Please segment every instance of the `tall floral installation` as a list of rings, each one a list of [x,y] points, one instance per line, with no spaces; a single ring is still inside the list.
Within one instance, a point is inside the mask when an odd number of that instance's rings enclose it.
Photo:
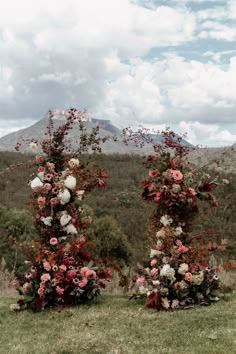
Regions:
[[[100,260],[91,260],[90,251],[94,247],[86,241],[86,229],[92,218],[85,213],[81,206],[81,202],[88,192],[92,191],[96,186],[105,187],[106,172],[89,161],[85,162],[77,158],[84,152],[100,150],[99,144],[101,140],[98,136],[98,128],[94,128],[89,134],[85,128],[80,113],[75,109],[69,109],[65,123],[55,129],[53,115],[49,110],[49,121],[48,130],[45,139],[40,142],[32,141],[28,142],[32,149],[42,151],[35,158],[32,164],[37,167],[37,174],[28,183],[32,191],[31,196],[31,203],[35,213],[35,225],[39,236],[37,240],[21,245],[27,253],[27,258],[25,262],[28,268],[24,274],[17,274],[17,289],[23,298],[19,300],[16,306],[17,309],[32,309],[36,311],[48,308],[59,307],[72,304],[76,305],[94,299],[100,292],[101,287],[105,287],[105,280],[110,277],[104,262]],[[66,138],[74,123],[79,124],[80,140],[78,149],[73,152],[71,146]],[[20,142],[15,149],[20,150]]]
[[[142,197],[149,203],[154,203],[154,212],[150,218],[147,230],[150,241],[149,259],[137,267],[137,273],[134,277],[136,292],[130,298],[146,298],[146,307],[157,309],[157,311],[191,307],[195,304],[207,305],[218,300],[216,292],[219,286],[218,270],[213,268],[209,264],[209,258],[211,251],[224,250],[227,241],[223,238],[218,246],[212,239],[215,234],[207,232],[194,232],[194,226],[201,209],[201,203],[207,202],[211,208],[217,207],[217,200],[211,191],[220,183],[228,183],[227,179],[220,182],[216,179],[211,179],[210,175],[191,165],[187,158],[190,148],[181,144],[181,138],[169,130],[162,132],[163,144],[154,145],[154,154],[147,156],[145,162],[149,170],[147,178],[142,181],[143,191]]]

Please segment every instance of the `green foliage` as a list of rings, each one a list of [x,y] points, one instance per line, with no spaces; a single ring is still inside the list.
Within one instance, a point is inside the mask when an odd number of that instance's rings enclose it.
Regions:
[[[90,229],[90,236],[93,240],[96,246],[97,256],[104,258],[110,258],[118,262],[119,264],[130,263],[132,255],[132,251],[131,246],[128,241],[126,235],[122,231],[117,222],[112,216],[103,216],[95,219]]]
[[[16,300],[9,298],[0,298],[0,343],[1,353],[32,354],[79,354],[113,354],[124,354],[129,353],[142,354],[146,353],[151,354],[224,354],[235,353],[235,329],[236,295],[231,296],[228,302],[222,301],[208,307],[197,307],[188,311],[177,311],[170,313],[162,312],[157,314],[152,311],[148,311],[138,302],[128,301],[126,296],[103,295],[94,306],[85,305],[78,307],[68,308],[62,311],[45,311],[36,315],[28,311],[17,313],[9,311],[9,306]]]
[[[11,270],[17,267],[21,264],[23,259],[23,255],[19,247],[19,243],[28,240],[33,239],[37,236],[35,229],[34,230],[33,218],[31,214],[28,210],[24,209],[10,209],[1,206],[0,209],[0,259],[3,257],[5,260],[7,269]]]
[[[91,159],[108,172],[107,184],[106,188],[94,190],[85,201],[90,208],[89,215],[93,210],[93,220],[106,216],[111,216],[117,221],[122,233],[126,235],[128,242],[132,245],[134,265],[142,257],[144,247],[146,247],[147,241],[144,235],[145,226],[151,211],[152,206],[148,205],[142,201],[141,196],[142,187],[139,182],[145,177],[147,172],[145,167],[142,163],[142,159],[139,155],[117,154],[108,155],[100,154],[87,155],[87,159]],[[235,233],[236,227],[235,221],[236,205],[236,174],[229,174],[228,176],[224,175],[231,183],[217,189],[217,198],[219,202],[219,207],[215,211],[209,208],[205,209],[197,221],[199,231],[210,228],[217,232],[218,239],[223,238],[228,239],[228,245],[225,251],[219,254],[220,257],[230,258],[235,258],[235,241],[236,237]],[[19,210],[28,208],[26,204],[30,194],[30,189],[25,182],[29,177],[29,169],[18,167],[17,174],[13,171],[3,175],[0,184],[0,196],[1,204],[8,208],[15,208]],[[28,160],[30,156],[20,153],[0,152],[0,171],[4,171],[5,168],[17,162],[24,163]],[[199,160],[197,163],[203,165]]]

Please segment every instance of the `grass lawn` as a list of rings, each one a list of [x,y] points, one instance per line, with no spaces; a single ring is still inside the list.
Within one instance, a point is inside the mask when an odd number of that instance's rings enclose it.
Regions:
[[[126,353],[143,354],[147,353],[164,354],[205,354],[209,353],[216,354],[236,354],[236,293],[228,301],[223,300],[208,307],[197,307],[193,309],[159,313],[146,309],[140,301],[129,300],[123,295],[103,295],[95,304],[66,309],[60,312],[52,311],[47,311],[35,314],[29,311],[13,312],[9,311],[9,305],[15,302],[14,298],[0,298],[0,354],[18,353],[25,354],[46,354],[99,353],[103,354],[108,353],[113,354]]]

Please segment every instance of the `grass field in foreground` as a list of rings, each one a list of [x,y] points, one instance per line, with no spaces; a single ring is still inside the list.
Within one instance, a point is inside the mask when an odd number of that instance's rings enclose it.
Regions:
[[[95,304],[65,309],[61,312],[49,311],[38,313],[33,313],[29,311],[13,312],[9,311],[9,305],[16,300],[12,298],[0,298],[0,354],[18,353],[25,354],[54,354],[107,353],[114,354],[125,353],[144,354],[148,353],[163,354],[205,354],[209,353],[216,354],[231,354],[236,353],[236,293],[227,301],[221,301],[208,307],[197,307],[193,309],[159,313],[146,309],[140,301],[128,300],[126,296],[118,295],[103,295]]]

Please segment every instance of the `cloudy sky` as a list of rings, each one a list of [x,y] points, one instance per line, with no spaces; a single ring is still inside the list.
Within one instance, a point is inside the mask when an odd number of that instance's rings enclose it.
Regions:
[[[115,125],[122,127],[142,125],[161,129],[169,126],[177,132],[188,132],[188,140],[195,144],[211,146],[222,146],[236,143],[236,0],[55,0],[8,0],[0,2],[0,136],[30,125],[42,118],[50,108],[70,108],[87,109],[92,117],[112,120]]]

